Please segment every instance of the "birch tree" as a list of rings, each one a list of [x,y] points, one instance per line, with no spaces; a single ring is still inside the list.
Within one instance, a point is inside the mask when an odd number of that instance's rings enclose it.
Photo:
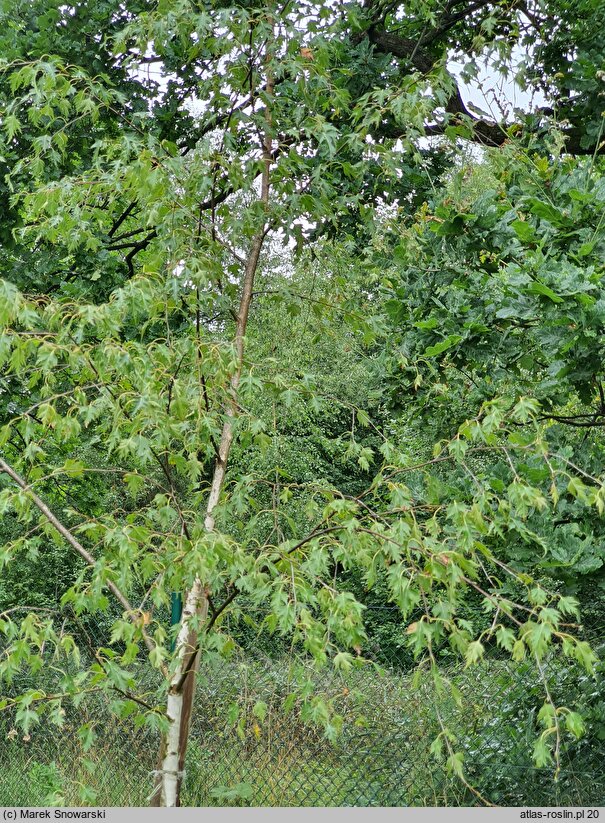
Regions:
[[[479,661],[490,639],[519,659],[529,653],[539,664],[552,644],[590,670],[595,655],[564,623],[578,604],[499,560],[498,541],[550,504],[539,488],[515,479],[499,496],[471,470],[473,456],[504,449],[512,460],[529,452],[549,463],[538,407],[527,397],[494,397],[420,465],[384,430],[379,454],[359,444],[353,431],[344,452],[370,474],[366,490],[354,496],[327,482],[310,488],[306,534],[277,534],[263,543],[238,538],[233,525],[255,483],[250,478],[228,476],[232,443],[263,445],[266,425],[250,411],[250,399],[260,394],[317,399],[312,379],[284,374],[267,380],[246,358],[246,336],[258,273],[272,285],[267,240],[305,247],[330,234],[343,242],[342,254],[372,230],[385,202],[403,208],[402,163],[421,171],[426,167],[417,140],[426,134],[501,144],[504,126],[471,117],[437,48],[462,19],[450,12],[417,17],[416,43],[383,29],[411,25],[397,4],[290,5],[163,2],[156,7],[98,7],[112,22],[105,40],[84,19],[86,67],[78,65],[74,44],[29,56],[15,47],[3,67],[2,146],[8,204],[0,308],[3,409],[0,510],[16,515],[24,533],[1,548],[1,563],[12,563],[26,547],[39,551],[55,533],[81,558],[82,571],[61,602],[76,613],[103,614],[118,604],[110,638],[78,676],[66,674],[62,694],[21,694],[2,703],[17,707],[25,729],[46,712],[52,722],[62,723],[62,702],[90,688],[120,693],[121,703],[162,736],[151,803],[179,806],[197,670],[205,653],[225,650],[221,621],[238,600],[268,609],[267,628],[291,637],[318,663],[350,668],[364,644],[363,604],[333,580],[335,566],[360,569],[370,587],[380,571],[388,580],[390,598],[400,608],[415,655],[437,671],[436,650],[446,642],[470,664]],[[0,624],[6,646],[0,673],[6,680],[23,667],[35,672],[52,647],[79,660],[77,644],[42,615],[9,613]],[[44,495],[52,480],[81,481],[102,474],[124,485],[131,502],[95,516],[72,505],[53,511]],[[475,485],[471,498],[438,508],[408,484],[409,475],[448,462],[470,473]],[[545,727],[535,750],[543,763],[558,750],[563,714],[546,692]],[[457,610],[469,589],[482,597],[493,614],[491,629],[476,636]],[[140,695],[134,664],[143,655],[162,683],[151,698]],[[61,6],[47,11],[61,30],[80,24],[81,10]],[[437,748],[464,780],[461,759],[444,729]],[[178,626],[166,625],[171,593],[181,593],[184,605]],[[602,487],[598,478],[582,499],[587,507],[602,508]],[[377,332],[367,316],[356,330],[367,341]],[[514,603],[495,571],[523,592]],[[355,426],[375,425],[362,410],[352,408]],[[506,440],[520,423],[529,427],[524,440]],[[81,445],[97,451],[98,460],[83,459]]]

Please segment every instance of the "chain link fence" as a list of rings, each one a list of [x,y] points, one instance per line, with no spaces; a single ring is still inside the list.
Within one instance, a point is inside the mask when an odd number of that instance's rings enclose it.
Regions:
[[[316,670],[299,662],[285,649],[270,649],[248,637],[228,659],[209,658],[201,667],[187,761],[182,804],[194,806],[448,806],[492,804],[507,806],[605,806],[605,775],[602,768],[605,733],[605,675],[599,664],[594,678],[555,654],[544,663],[543,674],[555,705],[576,705],[587,720],[586,734],[578,740],[561,728],[560,767],[535,768],[531,752],[541,729],[537,716],[544,699],[544,682],[531,662],[515,663],[492,650],[481,664],[465,669],[456,659],[444,660],[440,671],[451,684],[437,690],[429,671],[414,675],[407,648],[375,640],[363,655],[371,660],[345,671]],[[158,734],[114,714],[106,693],[86,695],[78,705],[66,704],[63,728],[39,724],[23,735],[7,708],[0,715],[0,805],[24,806],[63,805],[145,806],[149,801],[159,742]],[[446,734],[451,750],[463,754],[463,780],[448,768]],[[441,758],[430,748],[437,738],[444,744]],[[138,682],[153,675],[138,664]],[[87,746],[87,729],[96,731],[94,742]],[[605,643],[592,640],[592,647],[605,652]],[[50,669],[39,676],[49,682],[53,676]]]

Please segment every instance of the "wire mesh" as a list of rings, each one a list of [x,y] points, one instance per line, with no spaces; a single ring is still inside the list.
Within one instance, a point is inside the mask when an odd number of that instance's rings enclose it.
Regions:
[[[364,657],[375,659],[343,672],[302,666],[282,649],[262,650],[248,639],[227,659],[212,657],[205,661],[200,672],[181,802],[194,806],[468,806],[486,802],[506,806],[597,806],[605,804],[605,777],[602,766],[605,731],[605,698],[603,669],[593,677],[557,656],[544,662],[544,673],[555,705],[578,705],[587,719],[587,733],[578,741],[562,729],[560,766],[535,767],[531,752],[541,729],[537,716],[544,699],[544,683],[530,662],[515,663],[495,652],[479,665],[465,669],[458,660],[444,658],[441,672],[452,685],[437,691],[429,672],[414,676],[408,649],[371,642]],[[67,707],[64,725],[59,729],[41,723],[23,735],[9,709],[0,713],[0,805],[24,806],[69,805],[142,806],[149,803],[160,735],[115,714],[106,694],[92,694]],[[439,736],[445,744],[444,727],[452,750],[462,753],[465,782],[447,768],[447,754],[437,758],[431,745]],[[333,734],[326,736],[325,725],[313,720],[327,710]],[[152,673],[137,663],[139,680],[153,682]],[[97,730],[91,746],[81,728]],[[300,693],[301,671],[312,684]]]

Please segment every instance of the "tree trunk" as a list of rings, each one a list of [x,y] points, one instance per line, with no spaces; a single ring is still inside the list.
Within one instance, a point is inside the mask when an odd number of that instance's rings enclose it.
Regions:
[[[200,655],[199,636],[208,613],[208,591],[198,577],[186,596],[181,621],[181,626],[175,645],[177,664],[171,678],[167,703],[168,730],[161,743],[155,786],[151,799],[151,806],[180,806],[180,797],[195,691],[196,678]],[[233,437],[233,422],[238,410],[237,397],[243,363],[245,337],[254,283],[260,256],[268,228],[264,224],[253,239],[245,266],[234,340],[237,357],[237,368],[230,381],[231,397],[225,408],[225,417],[208,499],[204,524],[207,531],[212,531],[215,525],[214,514],[224,483]],[[263,138],[263,165],[260,199],[267,209],[269,201],[270,169],[272,159],[271,116],[268,107],[266,113],[267,130]],[[269,98],[273,91],[273,79],[268,69],[265,91]]]

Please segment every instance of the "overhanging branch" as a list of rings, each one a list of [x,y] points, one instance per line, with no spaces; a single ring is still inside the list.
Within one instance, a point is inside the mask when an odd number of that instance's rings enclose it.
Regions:
[[[416,40],[382,28],[382,21],[371,23],[366,31],[353,37],[353,43],[367,38],[377,52],[408,62],[410,71],[416,71],[426,76],[435,70],[438,61],[424,47],[434,43],[453,26],[471,14],[489,5],[489,0],[477,0],[461,11],[444,15],[433,28],[425,32]],[[487,147],[499,147],[509,140],[508,124],[477,118],[467,108],[462,98],[458,85],[454,82],[454,89],[445,107],[447,115],[443,121],[427,125],[425,129],[426,136],[439,136],[445,134],[448,126],[462,125],[468,128],[467,139]],[[586,131],[581,124],[572,122],[565,128],[561,129],[565,142],[565,152],[574,155],[584,155],[605,154],[605,142],[584,144]],[[407,127],[388,121],[378,125],[376,130],[377,136],[392,138],[404,137],[407,133]],[[518,124],[522,129],[521,135],[533,133],[548,125],[546,120],[531,130]],[[548,112],[544,109],[538,113],[546,116]]]
[[[7,462],[0,458],[0,472],[9,476],[17,486],[23,490],[46,519],[87,564],[94,567],[96,565],[96,561],[92,554],[86,550],[69,529],[63,525],[46,504],[31,488],[27,483]],[[138,612],[112,580],[106,580],[105,584],[125,610],[133,618]],[[157,646],[142,626],[141,628],[144,641],[149,651],[154,651]]]

